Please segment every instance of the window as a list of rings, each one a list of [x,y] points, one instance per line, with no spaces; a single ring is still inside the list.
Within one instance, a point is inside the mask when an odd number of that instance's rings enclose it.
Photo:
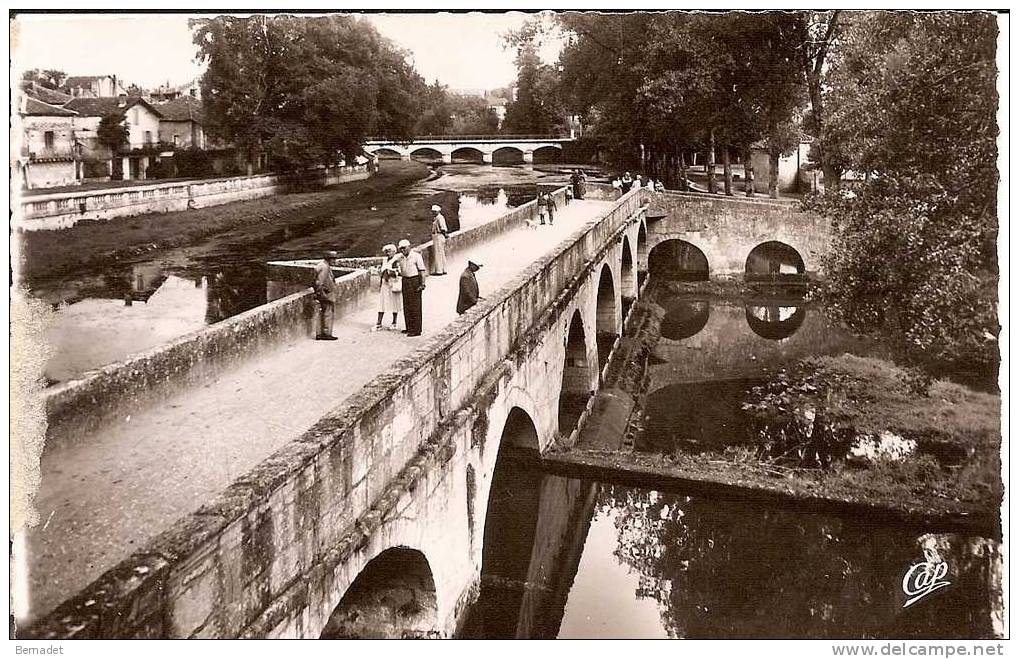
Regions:
[[[173,145],[176,146],[179,144],[179,137],[181,137],[177,134],[173,134]]]
[[[47,149],[53,149],[55,141],[55,135],[53,131],[44,131],[44,147]]]
[[[148,145],[152,144],[152,132],[150,131],[145,131],[144,134],[144,141],[146,145]]]
[[[132,112],[133,119],[132,122],[135,125],[139,125],[140,121],[140,115],[139,111],[136,107]]]

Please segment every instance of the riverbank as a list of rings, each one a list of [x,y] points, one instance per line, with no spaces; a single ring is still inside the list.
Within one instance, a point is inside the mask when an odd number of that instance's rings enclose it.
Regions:
[[[357,207],[358,197],[401,189],[426,178],[431,173],[425,165],[415,162],[388,163],[371,179],[342,184],[317,192],[288,194],[208,208],[171,213],[155,213],[100,222],[82,222],[69,229],[18,233],[18,278],[30,288],[50,280],[99,271],[140,257],[151,258],[154,253],[214,242],[216,237],[229,235],[229,243],[263,242],[265,235],[325,216],[338,220],[337,213]],[[404,223],[422,219],[417,217],[393,217],[394,231],[408,231]],[[346,241],[351,248],[360,247],[358,239]],[[373,239],[369,254],[378,251]]]
[[[651,483],[692,492],[767,501],[798,508],[883,516],[921,524],[946,524],[996,531],[1003,489],[1000,474],[1000,397],[958,384],[934,379],[917,370],[899,367],[879,351],[861,356],[835,349],[812,357],[790,351],[791,359],[773,360],[755,376],[751,362],[768,360],[763,339],[756,343],[722,335],[727,350],[741,353],[748,363],[738,372],[732,365],[720,366],[715,378],[705,378],[697,362],[711,359],[700,354],[711,348],[707,340],[662,340],[662,326],[674,318],[677,290],[698,299],[690,305],[709,305],[703,285],[673,283],[649,287],[633,311],[626,336],[608,372],[623,368],[631,374],[613,381],[633,402],[623,428],[609,433],[595,431],[582,434],[577,446],[545,456],[550,467],[562,474],[630,483]],[[796,318],[794,302],[779,297],[772,303],[759,287],[708,285],[705,290],[715,293],[741,293],[740,309],[746,304],[748,324],[755,310],[771,305],[777,325]],[[673,396],[672,407],[697,408],[692,412],[656,419],[655,391]],[[601,418],[597,404],[587,427],[621,427],[618,418]],[[799,339],[820,344],[821,340],[810,335]],[[715,315],[726,309],[716,301]]]

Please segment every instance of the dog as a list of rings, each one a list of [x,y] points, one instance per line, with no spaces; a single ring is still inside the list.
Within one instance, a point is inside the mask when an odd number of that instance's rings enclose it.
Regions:
[[[525,224],[529,229],[533,230],[537,230],[540,225],[539,220],[533,218],[525,219]]]

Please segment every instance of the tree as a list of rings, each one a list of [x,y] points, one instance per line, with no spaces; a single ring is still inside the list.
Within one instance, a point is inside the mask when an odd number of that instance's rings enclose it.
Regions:
[[[548,134],[561,130],[565,124],[565,111],[560,101],[558,72],[552,67],[542,63],[533,44],[525,43],[520,45],[515,62],[518,70],[516,98],[508,104],[503,129],[508,133]]]
[[[995,61],[997,30],[994,15],[982,13],[947,13],[869,12],[857,15],[845,30],[830,72],[825,96],[826,124],[822,140],[829,156],[865,178],[811,200],[807,205],[833,218],[835,237],[825,264],[826,281],[821,293],[834,315],[856,329],[880,333],[932,368],[992,374],[997,362],[996,280],[997,192],[997,102]]]
[[[129,131],[125,124],[125,116],[121,113],[111,113],[101,118],[97,130],[97,139],[99,143],[109,149],[112,154],[116,154],[121,148],[129,143]]]
[[[203,104],[209,133],[248,151],[252,161],[257,154],[268,153],[278,169],[295,169],[335,163],[340,153],[349,160],[360,153],[364,139],[371,136],[399,139],[411,139],[425,85],[407,61],[405,54],[384,38],[366,21],[351,16],[303,17],[278,15],[243,18],[227,16],[191,21],[199,58],[208,64],[202,79]]]
[[[49,69],[44,70],[36,69],[31,69],[23,73],[22,80],[33,82],[43,87],[54,90],[58,90],[68,76],[61,70]]]

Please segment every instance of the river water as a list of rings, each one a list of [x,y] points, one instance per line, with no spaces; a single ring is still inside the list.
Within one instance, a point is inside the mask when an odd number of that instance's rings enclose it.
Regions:
[[[198,257],[184,249],[148,258],[137,258],[127,265],[112,264],[101,274],[80,276],[73,281],[47,282],[47,288],[32,292],[50,301],[55,312],[45,331],[46,344],[51,348],[44,375],[50,385],[78,377],[83,374],[266,303],[265,261],[275,258],[294,258],[315,256],[328,245],[328,235],[316,221],[304,227],[288,228],[256,244],[230,245],[231,250],[218,250]],[[433,176],[399,191],[359,196],[358,204],[381,207],[392,216],[419,210],[424,200],[442,191],[454,193],[459,204],[446,217],[465,229],[494,219],[512,208],[532,199],[537,185],[564,182],[567,177],[522,166],[513,167],[460,164],[437,167]],[[341,256],[367,256],[363,254],[341,252]],[[72,296],[61,292],[62,287],[75,291]],[[290,250],[288,244],[300,245]]]
[[[461,636],[475,638],[997,638],[1003,633],[1002,560],[999,540],[971,531],[906,526],[865,517],[816,513],[768,505],[569,479],[537,471],[535,459],[504,448],[497,461],[485,530],[480,600],[468,614]],[[845,354],[889,357],[883,347],[839,329],[797,295],[721,299],[681,292],[685,284],[647,288],[661,309],[660,336],[648,362],[646,406],[638,415],[634,450],[669,453],[715,451],[757,440],[741,404],[755,384],[804,357]],[[904,575],[931,556],[948,564],[950,585],[905,608]]]

